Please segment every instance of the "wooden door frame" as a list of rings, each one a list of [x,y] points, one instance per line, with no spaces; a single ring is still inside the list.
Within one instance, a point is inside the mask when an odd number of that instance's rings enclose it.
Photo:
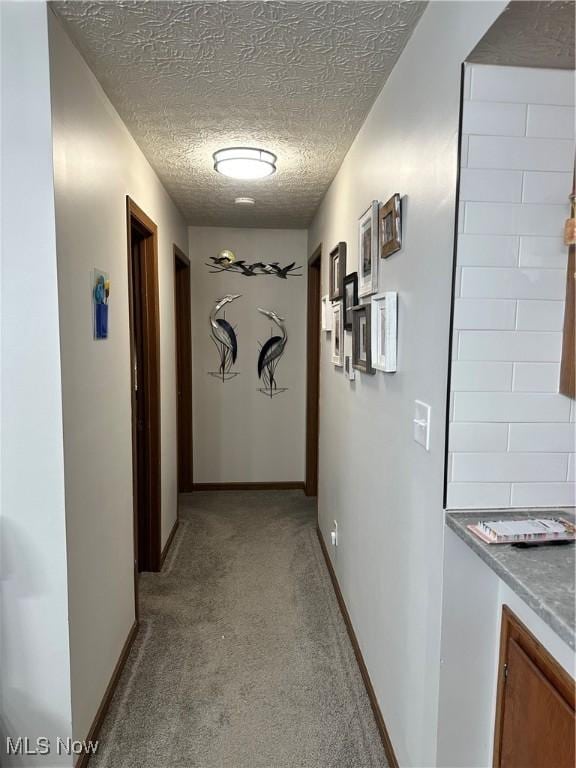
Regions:
[[[174,292],[175,314],[176,344],[176,378],[177,412],[177,484],[178,492],[191,492],[193,488],[193,472],[192,389],[192,352],[191,329],[190,300],[190,260],[177,245],[173,243],[174,267]],[[178,324],[178,313],[180,306],[178,277],[183,271],[188,275],[184,285],[187,289],[184,305],[186,328],[186,338],[183,347],[179,348]],[[182,477],[180,471],[180,435],[181,425],[180,421],[182,409],[189,434],[189,455],[185,464],[185,473]]]
[[[319,424],[320,358],[321,310],[321,280],[322,246],[320,243],[308,260],[307,289],[307,387],[306,432],[306,462],[305,495],[310,496],[317,496],[318,490]]]
[[[161,442],[160,385],[160,346],[158,268],[158,243],[157,226],[130,197],[126,196],[127,241],[128,251],[128,282],[129,300],[132,433],[133,493],[135,595],[137,610],[138,548],[139,504],[137,490],[136,456],[137,438],[134,356],[134,332],[132,320],[133,294],[132,265],[132,226],[144,237],[142,254],[144,261],[143,277],[144,283],[142,300],[144,333],[144,350],[143,373],[146,379],[144,408],[148,446],[145,473],[147,480],[147,502],[145,518],[147,522],[145,570],[159,571],[161,566]]]

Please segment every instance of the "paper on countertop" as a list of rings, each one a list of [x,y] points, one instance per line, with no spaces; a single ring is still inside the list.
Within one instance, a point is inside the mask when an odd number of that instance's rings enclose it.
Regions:
[[[561,534],[566,532],[566,526],[559,521],[548,519],[528,519],[524,520],[494,521],[484,521],[481,526],[486,532],[498,536],[507,536],[546,535],[557,533]]]

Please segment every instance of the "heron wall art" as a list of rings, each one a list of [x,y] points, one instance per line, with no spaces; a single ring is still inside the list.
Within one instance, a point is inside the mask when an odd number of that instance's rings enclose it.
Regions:
[[[241,296],[236,294],[229,294],[221,298],[217,299],[209,316],[211,337],[218,351],[219,361],[218,370],[209,371],[210,375],[220,379],[224,382],[238,375],[238,372],[231,370],[237,361],[238,351],[238,343],[235,329],[225,317],[220,317],[219,313],[228,305]]]
[[[273,321],[280,331],[280,335],[271,331],[270,337],[263,343],[261,343],[261,347],[258,359],[258,376],[264,386],[258,390],[267,395],[271,398],[288,390],[284,387],[280,389],[277,385],[276,376],[276,369],[285,349],[288,337],[283,318],[280,317],[273,311],[258,308],[259,312]]]

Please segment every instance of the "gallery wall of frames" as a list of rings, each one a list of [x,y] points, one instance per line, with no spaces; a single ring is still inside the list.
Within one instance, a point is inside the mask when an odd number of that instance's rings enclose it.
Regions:
[[[337,370],[342,369],[351,381],[355,379],[357,372],[368,375],[375,375],[377,371],[393,374],[397,368],[397,292],[381,290],[386,283],[386,260],[402,248],[402,202],[400,194],[396,193],[385,203],[374,200],[360,216],[358,222],[358,271],[349,273],[346,268],[347,242],[338,242],[329,253],[329,293],[322,297],[322,330],[331,336],[331,359]],[[344,335],[351,333],[351,355],[345,354]]]

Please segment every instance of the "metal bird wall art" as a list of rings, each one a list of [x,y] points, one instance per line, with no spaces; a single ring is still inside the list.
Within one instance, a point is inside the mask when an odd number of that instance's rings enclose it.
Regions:
[[[266,263],[258,262],[250,264],[243,260],[231,260],[228,256],[220,254],[218,257],[210,257],[210,263],[206,263],[212,274],[223,272],[235,273],[246,277],[269,276],[284,279],[302,276],[301,268],[293,262],[282,268],[277,262]]]
[[[238,343],[235,329],[225,317],[217,316],[225,307],[241,296],[237,294],[229,294],[217,299],[209,316],[211,337],[218,351],[220,364],[218,370],[208,372],[213,376],[224,382],[239,374],[231,369],[237,361],[238,353]]]
[[[288,338],[284,320],[273,311],[257,308],[259,312],[273,321],[280,331],[280,335],[275,334],[272,330],[270,337],[261,346],[258,361],[258,376],[264,386],[258,390],[271,398],[278,394],[287,391],[287,388],[278,388],[276,378],[276,368],[285,350]]]

